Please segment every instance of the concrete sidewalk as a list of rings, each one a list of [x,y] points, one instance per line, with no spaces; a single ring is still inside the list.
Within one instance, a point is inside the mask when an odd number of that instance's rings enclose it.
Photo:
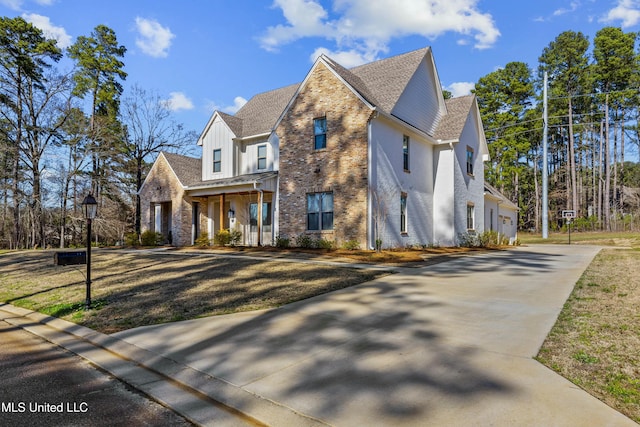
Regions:
[[[0,318],[38,334],[84,357],[175,410],[197,424],[222,426],[260,424],[279,426],[333,425],[544,426],[638,426],[632,421],[533,360],[574,285],[599,248],[544,245],[467,257],[420,269],[401,269],[397,274],[273,310],[229,315],[133,329],[108,336],[64,321],[6,305],[0,305]]]

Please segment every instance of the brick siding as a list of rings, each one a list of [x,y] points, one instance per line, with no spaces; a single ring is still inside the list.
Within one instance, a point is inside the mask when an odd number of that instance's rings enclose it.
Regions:
[[[368,133],[367,123],[372,111],[323,64],[319,64],[309,77],[305,86],[295,100],[276,130],[280,140],[280,172],[279,189],[280,193],[279,230],[280,235],[292,238],[304,233],[334,241],[339,245],[351,240],[357,240],[364,249],[367,243]],[[332,231],[315,232],[307,231],[306,217],[307,209],[305,196],[309,193],[332,191],[334,196],[334,226]],[[326,116],[327,126],[327,136],[326,149],[314,150],[314,138],[313,119]]]
[[[184,190],[172,171],[164,157],[160,156],[156,162],[155,166],[148,176],[140,194],[141,200],[141,231],[154,230],[154,216],[153,205],[156,203],[171,202],[171,223],[172,244],[176,246],[186,246],[191,244],[191,200],[184,197]],[[163,231],[166,237],[168,235],[167,231]]]

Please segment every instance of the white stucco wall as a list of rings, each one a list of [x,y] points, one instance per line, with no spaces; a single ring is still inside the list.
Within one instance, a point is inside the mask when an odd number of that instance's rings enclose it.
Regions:
[[[370,165],[371,184],[369,225],[370,235],[370,246],[374,248],[376,236],[375,229],[378,221],[378,236],[382,241],[383,247],[404,247],[408,245],[420,245],[433,243],[433,150],[431,144],[404,128],[384,118],[372,119],[370,127],[371,160]],[[407,233],[400,233],[400,199],[403,192],[407,194]],[[409,171],[404,171],[403,152],[403,135],[408,135],[410,139],[409,150]]]
[[[427,134],[433,134],[439,122],[445,111],[439,97],[437,86],[439,83],[432,67],[427,64],[427,58],[420,63],[418,69],[409,81],[400,98],[393,110],[392,114],[413,125]]]
[[[497,231],[502,236],[506,236],[511,244],[517,237],[517,225],[518,211],[502,203],[490,196],[485,196],[485,203],[484,213],[485,221],[485,230]]]
[[[474,231],[481,234],[484,230],[484,164],[480,150],[480,142],[478,138],[478,133],[477,124],[473,115],[470,115],[467,120],[463,129],[459,142],[454,145],[455,157],[455,164],[454,168],[455,174],[455,208],[455,232],[456,238],[462,233],[467,232],[467,205],[473,204],[475,213],[474,226]],[[467,173],[466,159],[468,146],[472,149],[474,154],[473,176]]]
[[[454,157],[454,152],[447,143],[433,148],[434,155],[433,160],[434,186],[433,219],[434,229],[433,234],[434,244],[442,246],[452,246],[456,244],[456,232],[454,224],[455,215],[454,202],[454,166],[455,162]]]

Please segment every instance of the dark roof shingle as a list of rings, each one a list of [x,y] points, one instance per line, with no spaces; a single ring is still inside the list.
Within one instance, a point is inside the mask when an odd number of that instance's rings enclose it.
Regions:
[[[189,186],[202,181],[202,163],[200,158],[195,158],[173,153],[161,152],[164,156],[180,182],[184,186]]]
[[[468,95],[464,96],[445,100],[447,113],[441,120],[434,135],[435,139],[440,139],[444,141],[454,140],[459,138],[462,132],[473,103],[476,95]]]

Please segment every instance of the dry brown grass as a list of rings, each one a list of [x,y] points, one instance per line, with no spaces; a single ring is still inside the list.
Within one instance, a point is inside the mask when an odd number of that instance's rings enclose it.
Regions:
[[[212,256],[208,254],[158,253],[101,250],[92,252],[92,298],[95,308],[86,312],[83,308],[85,297],[85,266],[53,266],[53,251],[27,251],[0,255],[0,300],[75,322],[105,333],[110,333],[139,326],[242,311],[270,308],[364,282],[388,273],[375,271],[315,264],[309,264]]]
[[[640,311],[640,251],[632,249],[605,249],[597,256],[576,285],[556,323],[540,351],[537,359],[593,395],[636,421],[640,421]]]

